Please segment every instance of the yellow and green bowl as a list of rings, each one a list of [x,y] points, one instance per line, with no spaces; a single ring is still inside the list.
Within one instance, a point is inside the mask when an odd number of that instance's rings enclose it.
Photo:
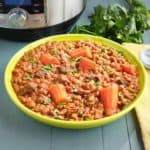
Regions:
[[[29,116],[43,123],[54,126],[59,127],[66,128],[79,129],[96,127],[102,125],[107,124],[118,119],[123,116],[127,113],[132,109],[133,109],[142,96],[145,88],[146,82],[146,74],[145,70],[143,66],[137,57],[131,52],[133,50],[129,50],[125,48],[121,45],[117,43],[107,39],[101,37],[88,35],[84,34],[63,34],[65,35],[60,35],[52,36],[38,40],[30,44],[29,44],[17,52],[11,59],[8,63],[7,67],[6,67],[4,79],[5,81],[5,86],[8,93],[13,103],[21,110]],[[21,103],[16,94],[11,84],[12,72],[15,66],[19,59],[23,56],[25,52],[29,51],[38,46],[41,44],[45,43],[48,41],[67,41],[70,40],[74,40],[72,41],[79,40],[89,40],[99,42],[105,45],[113,48],[119,51],[123,51],[124,55],[128,60],[130,62],[137,65],[138,66],[139,74],[139,78],[140,90],[137,96],[129,106],[117,113],[111,116],[96,120],[80,121],[70,121],[60,120],[48,117],[35,112],[29,109]]]

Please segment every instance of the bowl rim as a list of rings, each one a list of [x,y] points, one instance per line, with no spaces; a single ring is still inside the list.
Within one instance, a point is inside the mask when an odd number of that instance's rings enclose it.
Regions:
[[[4,74],[4,82],[6,90],[10,98],[15,105],[21,110],[29,116],[37,120],[46,124],[51,125],[58,127],[67,128],[78,129],[89,128],[98,126],[103,125],[118,119],[127,113],[136,105],[139,100],[143,95],[146,86],[147,78],[146,72],[143,65],[142,64],[134,54],[133,52],[122,45],[113,41],[99,36],[95,36],[86,34],[60,34],[62,35],[57,35],[51,36],[37,40],[31,43],[26,45],[13,55],[13,56],[9,61],[6,67]],[[132,57],[139,67],[142,74],[143,80],[143,85],[140,91],[135,99],[129,105],[129,106],[117,113],[111,116],[109,116],[95,120],[81,121],[71,121],[61,120],[42,115],[42,114],[35,112],[23,105],[17,97],[11,85],[11,74],[13,69],[15,65],[25,52],[29,51],[34,48],[48,41],[60,40],[61,41],[63,39],[73,40],[84,39],[92,39],[93,41],[97,41],[103,43],[107,43],[112,47],[116,47],[119,49],[124,50]]]

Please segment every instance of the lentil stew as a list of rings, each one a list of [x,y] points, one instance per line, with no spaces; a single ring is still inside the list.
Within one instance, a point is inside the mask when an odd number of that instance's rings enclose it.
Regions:
[[[121,111],[123,109],[134,100],[140,90],[139,81],[139,74],[137,66],[132,64],[124,57],[123,53],[112,48],[91,40],[79,40],[73,41],[50,41],[40,45],[25,53],[17,63],[12,73],[12,85],[19,99],[25,106],[34,111],[50,117],[51,118],[55,118],[63,120],[74,120],[78,121],[87,120],[94,120],[110,116]]]

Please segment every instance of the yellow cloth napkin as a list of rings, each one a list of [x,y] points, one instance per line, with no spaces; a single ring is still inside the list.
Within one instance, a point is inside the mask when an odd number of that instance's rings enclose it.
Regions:
[[[142,135],[143,140],[144,144],[145,150],[150,150],[150,70],[147,70],[148,78],[148,82],[146,89],[142,98],[136,106],[135,109],[137,116],[138,119],[140,124]],[[140,45],[136,44],[124,43],[123,45],[129,49],[133,50],[133,51],[139,58],[139,55],[140,51],[146,48],[150,48],[150,45]]]

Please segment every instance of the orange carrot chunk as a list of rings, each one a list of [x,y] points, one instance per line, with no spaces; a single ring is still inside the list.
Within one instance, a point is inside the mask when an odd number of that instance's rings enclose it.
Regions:
[[[122,71],[122,69],[121,65],[116,63],[114,67],[117,71]]]
[[[60,63],[60,62],[56,57],[52,56],[49,54],[41,54],[40,59],[41,63],[45,65],[52,64],[59,65]]]
[[[87,58],[81,58],[80,62],[79,63],[79,67],[80,69],[85,71],[94,70],[96,67],[96,63],[93,61]]]
[[[61,84],[51,84],[49,87],[49,93],[51,94],[53,101],[57,104],[63,102],[68,102],[69,100],[67,93],[64,86]]]
[[[118,95],[118,85],[114,84],[111,85],[111,86],[104,88],[101,89],[99,93],[99,97],[102,102],[104,107],[104,111],[106,115],[111,115],[115,113],[117,109]]]
[[[136,66],[135,65],[125,64],[123,65],[122,66],[122,71],[130,74],[135,74],[136,72]]]
[[[77,57],[80,56],[92,58],[92,54],[90,48],[86,47],[79,47],[81,48],[77,48],[72,51],[70,55],[73,57]]]

